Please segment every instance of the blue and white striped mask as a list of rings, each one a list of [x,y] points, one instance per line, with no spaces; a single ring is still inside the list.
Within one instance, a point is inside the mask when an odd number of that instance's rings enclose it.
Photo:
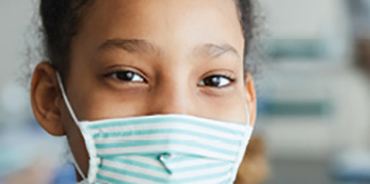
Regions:
[[[83,135],[90,159],[89,164],[88,177],[84,175],[75,161],[76,168],[83,179],[80,183],[103,184],[110,183],[114,184],[123,183],[158,184],[163,183],[216,184],[230,184],[234,182],[240,164],[242,160],[253,129],[250,125],[249,118],[245,125],[232,122],[226,122],[185,115],[170,114],[166,115],[157,115],[95,121],[78,121],[68,100],[58,73],[58,78],[63,97],[73,119]]]

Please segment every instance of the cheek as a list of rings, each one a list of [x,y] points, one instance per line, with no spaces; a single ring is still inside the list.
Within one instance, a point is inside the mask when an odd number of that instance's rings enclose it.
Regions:
[[[230,122],[234,122],[242,124],[246,124],[246,119],[247,121],[246,115],[246,111],[245,100],[237,95],[234,95],[226,100],[217,105],[216,114],[220,117],[216,118],[218,119]]]
[[[242,124],[245,124],[247,119],[246,116],[246,102],[244,93],[243,89],[243,85],[241,85],[236,87],[237,89],[232,90],[226,94],[221,97],[213,98],[215,97],[210,97],[206,95],[202,95],[198,96],[197,103],[196,111],[194,112],[199,112],[198,116],[204,117],[212,119],[230,122],[234,122]]]
[[[87,173],[88,167],[88,163],[89,157],[86,149],[85,142],[83,138],[80,130],[77,126],[75,122],[73,121],[67,108],[65,107],[63,111],[62,112],[62,121],[64,124],[66,132],[68,143],[69,146],[75,160],[84,173]]]
[[[143,115],[145,114],[144,109],[145,105],[147,105],[144,100],[145,93],[141,91],[135,90],[130,90],[123,92],[117,92],[99,88],[91,88],[95,89],[94,92],[83,96],[79,98],[80,104],[78,110],[80,120],[87,120],[91,121],[104,119],[119,118],[123,118],[127,117]]]
[[[95,92],[79,98],[79,102],[78,108],[76,108],[78,118],[81,120],[95,120],[115,118],[122,118],[136,116],[150,115],[168,113],[185,113],[191,115],[212,119],[231,122],[235,122],[245,124],[246,120],[245,101],[241,93],[229,95],[222,97],[205,96],[207,94],[190,95],[182,96],[187,102],[177,109],[170,109],[169,107],[165,107],[166,105],[176,107],[171,104],[173,102],[170,98],[158,93],[154,94],[148,92],[140,91],[114,92],[96,89],[94,89]],[[160,111],[162,108],[165,112]]]

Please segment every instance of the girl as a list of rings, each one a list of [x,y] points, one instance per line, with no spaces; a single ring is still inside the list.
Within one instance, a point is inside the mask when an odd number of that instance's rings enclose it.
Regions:
[[[252,35],[252,4],[250,0],[108,0],[41,0],[40,10],[44,40],[44,48],[47,59],[35,68],[31,86],[31,97],[33,112],[40,125],[49,133],[56,136],[67,136],[69,145],[74,157],[80,183],[233,183],[254,125],[256,114],[256,96],[252,77],[246,59]]]

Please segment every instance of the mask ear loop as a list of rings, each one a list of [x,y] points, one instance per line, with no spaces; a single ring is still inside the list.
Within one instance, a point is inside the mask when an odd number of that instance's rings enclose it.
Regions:
[[[247,103],[245,103],[246,119],[247,117],[246,121],[247,119],[247,125],[251,126],[251,118],[250,120],[251,117],[249,112],[249,108]]]
[[[73,160],[75,167],[82,179],[84,182],[86,179],[86,178],[84,174],[78,165],[75,158]]]
[[[73,120],[76,124],[78,127],[78,122],[79,122],[67,97],[66,94],[61,77],[59,72],[56,72],[56,76],[58,81],[59,87],[61,91],[63,98],[64,101],[71,116]],[[77,162],[74,156],[73,155],[73,160],[75,167],[77,170],[79,174],[82,178],[84,180],[86,180],[86,178],[84,174],[81,169],[77,163]]]
[[[249,112],[249,108],[247,103],[245,103],[246,120],[245,129],[245,136],[243,137],[243,141],[242,146],[238,149],[242,149],[242,151],[239,150],[239,155],[237,159],[235,160],[235,164],[239,165],[231,171],[233,172],[231,173],[235,173],[235,175],[233,175],[230,181],[230,183],[233,183],[235,180],[237,176],[238,171],[241,163],[243,161],[244,155],[245,155],[247,146],[249,141],[252,134],[253,127],[251,126],[251,122],[250,117],[251,117]],[[248,131],[248,129],[251,129],[251,132]]]
[[[74,122],[78,125],[78,121],[79,122],[76,116],[70,103],[69,104],[68,96],[67,98],[66,94],[63,84],[61,77],[59,72],[56,73],[56,74],[58,81],[59,86],[65,103],[69,112],[70,112],[70,114]]]

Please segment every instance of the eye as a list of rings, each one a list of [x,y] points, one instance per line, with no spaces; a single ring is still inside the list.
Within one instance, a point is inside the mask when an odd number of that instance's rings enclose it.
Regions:
[[[198,85],[202,86],[217,87],[219,88],[228,86],[229,85],[233,82],[234,82],[234,80],[229,78],[229,77],[218,75],[214,75],[212,76],[206,77],[206,78],[201,81],[200,81]]]
[[[114,72],[109,75],[111,76],[118,80],[125,82],[143,82],[146,80],[138,74],[132,71],[116,71],[118,72]]]

